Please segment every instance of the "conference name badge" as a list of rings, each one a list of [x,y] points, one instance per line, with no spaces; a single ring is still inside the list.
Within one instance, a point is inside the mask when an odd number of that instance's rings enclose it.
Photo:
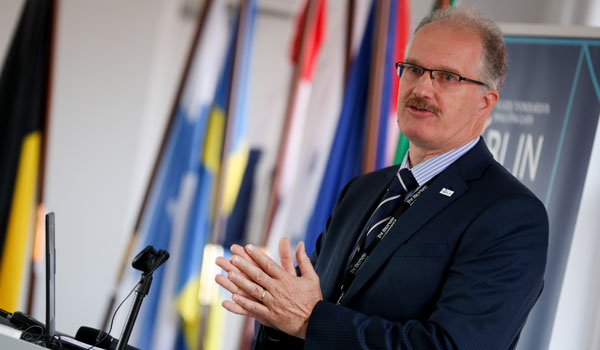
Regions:
[[[453,195],[454,191],[451,190],[446,188],[443,188],[440,192],[440,194],[444,195],[448,197],[451,197]]]

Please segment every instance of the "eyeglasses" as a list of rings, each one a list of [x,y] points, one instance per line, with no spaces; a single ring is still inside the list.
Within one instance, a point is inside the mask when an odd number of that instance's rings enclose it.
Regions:
[[[433,82],[437,82],[438,85],[443,88],[451,88],[459,85],[462,80],[484,86],[489,88],[488,84],[478,81],[463,77],[459,74],[442,70],[437,70],[429,69],[413,64],[402,62],[397,62],[395,65],[398,76],[407,81],[415,81],[420,79],[425,72],[429,72]]]

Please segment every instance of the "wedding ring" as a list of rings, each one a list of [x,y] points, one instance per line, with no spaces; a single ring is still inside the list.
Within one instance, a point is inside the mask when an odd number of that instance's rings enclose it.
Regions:
[[[260,303],[262,303],[262,301],[265,296],[267,291],[265,290],[267,289],[265,289],[262,294],[259,300]]]

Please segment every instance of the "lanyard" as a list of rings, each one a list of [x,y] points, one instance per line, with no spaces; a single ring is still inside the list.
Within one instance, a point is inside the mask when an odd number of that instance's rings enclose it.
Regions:
[[[339,296],[336,303],[339,304],[356,276],[366,260],[379,242],[384,238],[394,225],[402,214],[411,206],[412,206],[418,197],[427,189],[429,185],[434,179],[431,179],[428,183],[419,188],[416,192],[396,208],[386,223],[368,247],[364,247],[367,234],[366,232],[361,237],[355,249],[349,266],[343,278],[340,288]]]

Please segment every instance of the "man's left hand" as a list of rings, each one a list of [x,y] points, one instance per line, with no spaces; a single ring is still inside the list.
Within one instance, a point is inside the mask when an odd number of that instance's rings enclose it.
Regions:
[[[241,293],[233,293],[232,299],[236,303],[224,302],[223,306],[229,311],[239,314],[245,314],[240,308],[258,320],[264,323],[274,325],[280,330],[291,335],[304,339],[306,334],[309,318],[316,303],[322,299],[319,279],[305,251],[303,241],[298,244],[296,250],[296,257],[301,274],[300,278],[296,276],[292,256],[291,248],[287,239],[281,239],[279,250],[282,267],[257,248],[251,245],[245,246],[245,252],[255,263],[250,262],[238,255],[234,255],[230,262],[242,272],[231,271],[228,277],[237,287],[253,298],[248,298]]]

